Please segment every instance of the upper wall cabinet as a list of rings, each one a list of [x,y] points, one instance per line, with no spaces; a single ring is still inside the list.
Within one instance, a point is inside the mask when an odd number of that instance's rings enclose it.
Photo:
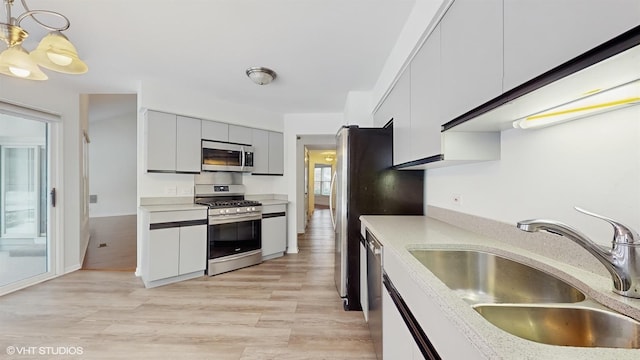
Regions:
[[[374,114],[373,117],[374,127],[384,127],[393,117],[391,109],[393,105],[389,99],[390,93],[384,100]]]
[[[395,85],[385,102],[389,101],[391,105],[391,113],[393,120],[393,163],[394,165],[406,162],[412,160],[411,143],[411,123],[410,100],[411,70],[408,66]]]
[[[409,112],[409,95],[410,89],[409,68],[407,68],[401,77],[396,83],[375,113],[373,117],[374,121],[374,126],[378,127],[382,127],[392,120],[393,120],[394,134],[400,123],[400,127],[404,125],[408,126],[410,113]],[[394,157],[396,150],[394,147]]]
[[[269,174],[274,175],[284,175],[284,141],[282,133],[275,132],[269,131]]]
[[[444,123],[478,106],[502,93],[503,59],[503,0],[456,0],[448,10],[441,22],[441,77],[441,86],[442,102],[441,123]]]
[[[247,145],[252,145],[252,128],[241,126],[233,125],[229,125],[228,128],[229,133],[228,136],[228,141],[232,143],[242,144]]]
[[[201,119],[179,116],[177,116],[176,143],[176,172],[199,173],[201,169]]]
[[[252,145],[254,149],[254,168],[252,174],[257,175],[283,175],[284,166],[283,135],[282,133],[257,129],[252,129]]]
[[[201,120],[154,111],[147,111],[145,115],[146,149],[146,168],[148,172],[200,173],[201,165],[200,143],[201,135]]]
[[[640,24],[640,0],[618,0],[596,1],[574,0],[552,1],[528,0],[504,0],[504,91],[509,90],[541,74]]]
[[[411,118],[410,140],[411,148],[411,160],[429,157],[441,154],[441,120],[440,71],[441,67],[440,56],[441,37],[440,26],[437,26],[428,38],[411,62],[410,106]]]
[[[229,142],[229,124],[214,121],[202,120],[202,139],[207,140],[214,141]]]

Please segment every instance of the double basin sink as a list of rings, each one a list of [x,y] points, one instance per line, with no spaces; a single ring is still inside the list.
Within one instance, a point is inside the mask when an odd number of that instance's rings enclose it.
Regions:
[[[472,250],[455,250],[411,249],[411,254],[446,285],[454,291],[488,321],[502,330],[525,339],[545,344],[584,347],[602,347],[636,349],[640,348],[640,322],[609,309],[587,297],[578,289],[552,275],[524,264],[491,253]]]

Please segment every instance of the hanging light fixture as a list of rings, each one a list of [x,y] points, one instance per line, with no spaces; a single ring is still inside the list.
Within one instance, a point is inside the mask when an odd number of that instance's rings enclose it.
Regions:
[[[273,81],[277,77],[276,72],[268,68],[262,67],[251,67],[246,70],[246,75],[255,83],[259,85],[267,85]]]
[[[20,0],[25,12],[16,18],[12,17],[11,10],[15,0],[4,0],[6,12],[6,23],[0,23],[0,40],[4,41],[8,48],[0,54],[0,73],[15,77],[34,80],[45,80],[49,77],[39,69],[38,65],[58,72],[70,74],[81,74],[87,72],[88,66],[79,58],[75,46],[60,32],[67,30],[70,25],[69,19],[59,13],[47,10],[29,10],[25,0]],[[51,32],[43,38],[35,50],[29,54],[21,45],[29,34],[20,25],[21,21],[29,16],[39,25]],[[36,18],[37,14],[48,15],[60,18],[65,22],[62,26],[56,27],[48,25]]]

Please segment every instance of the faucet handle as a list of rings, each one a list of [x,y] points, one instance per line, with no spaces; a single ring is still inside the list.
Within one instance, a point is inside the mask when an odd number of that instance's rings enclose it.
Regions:
[[[613,226],[614,230],[613,245],[618,244],[640,244],[640,235],[629,227],[619,222],[608,217],[591,212],[576,206],[575,205],[574,209],[582,213],[605,221],[609,223]]]

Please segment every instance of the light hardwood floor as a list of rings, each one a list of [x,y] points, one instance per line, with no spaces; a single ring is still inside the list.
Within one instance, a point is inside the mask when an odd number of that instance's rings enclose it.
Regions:
[[[291,254],[251,267],[212,277],[205,277],[147,290],[132,273],[82,270],[0,298],[0,358],[4,358],[7,347],[82,347],[83,356],[54,356],[55,359],[362,359],[376,359],[367,326],[361,312],[345,312],[335,289],[333,278],[333,235],[328,210],[316,210],[305,236],[299,237],[300,254]],[[31,357],[15,355],[7,358],[26,359]],[[48,358],[36,355],[34,359]]]
[[[91,237],[87,249],[82,268],[86,270],[104,270],[135,271],[137,258],[136,254],[137,250],[137,235],[136,231],[137,215],[126,215],[124,216],[94,217],[89,219]]]

